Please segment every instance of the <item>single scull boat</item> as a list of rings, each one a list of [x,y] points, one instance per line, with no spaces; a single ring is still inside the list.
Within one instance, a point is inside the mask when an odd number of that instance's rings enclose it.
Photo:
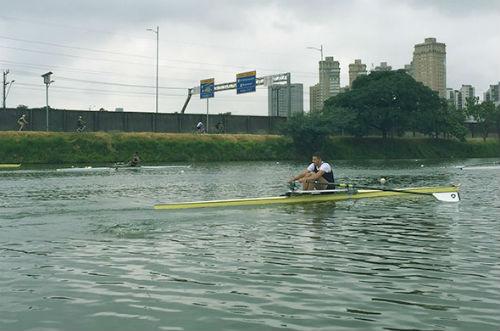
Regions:
[[[161,203],[154,206],[155,210],[169,210],[220,207],[243,206],[307,203],[318,202],[331,202],[367,198],[407,195],[411,194],[418,195],[429,195],[441,201],[452,202],[458,202],[460,199],[458,191],[458,186],[442,186],[438,187],[418,187],[398,189],[372,188],[357,189],[352,187],[343,189],[303,191],[300,190],[287,192],[285,195],[276,197],[247,198],[239,199],[218,200],[187,202]]]

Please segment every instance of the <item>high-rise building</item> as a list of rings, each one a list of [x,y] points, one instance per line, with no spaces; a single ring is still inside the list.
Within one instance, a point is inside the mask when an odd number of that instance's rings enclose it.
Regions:
[[[372,71],[390,71],[392,70],[392,66],[390,66],[386,63],[388,62],[381,62],[379,66],[375,67]]]
[[[291,95],[291,112],[289,112],[289,98],[288,100],[289,93],[289,89],[287,85],[279,85],[281,84],[270,85],[268,88],[268,112],[269,116],[274,116],[287,117],[294,114],[303,112],[303,84],[299,84],[295,83],[290,85]]]
[[[467,99],[470,99],[475,97],[475,89],[473,86],[469,85],[462,85],[461,89],[460,90],[461,98],[461,102],[462,108],[466,108],[467,106]]]
[[[446,96],[446,44],[436,42],[436,38],[426,38],[424,43],[418,44],[414,47],[412,66],[413,72],[413,77],[418,81],[422,83],[438,93],[440,97],[445,98]]]
[[[334,60],[334,57],[327,57],[323,61],[319,61],[319,79],[320,89],[321,109],[323,106],[323,104],[327,99],[340,93],[340,63]]]
[[[413,69],[413,64],[412,63],[404,65],[404,69],[407,74],[413,77],[414,76]]]
[[[353,82],[358,76],[367,74],[366,66],[367,65],[362,63],[360,59],[355,59],[354,63],[349,64],[349,87],[351,87]]]
[[[455,90],[452,88],[447,88],[446,93],[446,98],[449,104],[454,106],[457,109],[461,109],[463,108],[462,101],[462,95],[460,91],[459,90]]]
[[[328,56],[323,60],[319,61],[319,83],[314,86],[310,87],[310,99],[311,111],[319,111],[323,109],[324,103],[327,99],[340,93],[340,63],[334,60],[334,57]]]
[[[500,105],[500,81],[498,84],[494,85],[490,85],[489,89],[484,93],[484,101],[488,101],[493,102],[496,106]]]
[[[323,106],[320,97],[320,87],[319,83],[312,86],[310,88],[310,110],[311,112],[318,111],[322,110]]]

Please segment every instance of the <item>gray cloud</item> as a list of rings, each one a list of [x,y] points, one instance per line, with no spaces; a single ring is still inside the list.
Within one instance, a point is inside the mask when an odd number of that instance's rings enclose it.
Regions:
[[[442,14],[450,17],[461,16],[471,16],[485,14],[496,14],[500,13],[500,2],[495,0],[476,0],[472,1],[468,0],[408,0],[408,4],[412,7],[418,9],[426,9],[435,10]]]
[[[155,36],[145,28],[160,26],[160,86],[192,87],[202,78],[215,77],[218,82],[234,80],[235,73],[256,68],[259,75],[291,71],[293,81],[305,83],[305,104],[308,109],[308,86],[317,83],[317,64],[319,53],[306,47],[324,45],[325,55],[333,56],[341,62],[341,83],[347,84],[347,65],[358,57],[370,67],[384,60],[397,69],[410,62],[414,45],[431,36],[448,45],[448,86],[458,88],[462,84],[475,84],[479,95],[491,84],[500,81],[500,37],[497,33],[500,1],[476,1],[471,3],[463,1],[329,0],[276,0],[242,1],[232,0],[204,1],[164,1],[156,0],[134,1],[65,1],[61,0],[4,2],[0,15],[0,67],[11,69],[11,76],[20,84],[12,88],[8,104],[25,104],[36,106],[44,103],[39,74],[45,70],[53,70],[56,76],[73,79],[58,79],[53,89],[55,106],[70,108],[84,108],[97,104],[111,109],[117,106],[133,109],[151,110],[154,104],[153,89],[95,84],[99,81],[150,87],[154,82]],[[215,112],[257,113],[263,115],[267,113],[266,90],[247,96],[236,96],[228,91],[216,97],[212,105]],[[178,111],[184,102],[185,90],[164,90],[160,102],[167,111]],[[200,112],[204,109],[198,100],[193,100],[189,112]],[[100,89],[103,93],[93,93],[92,89]]]

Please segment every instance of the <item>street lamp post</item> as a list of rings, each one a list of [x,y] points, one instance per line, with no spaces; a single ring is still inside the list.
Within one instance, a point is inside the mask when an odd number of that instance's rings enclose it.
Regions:
[[[151,31],[155,33],[156,35],[156,113],[158,113],[158,86],[159,62],[159,25],[158,27],[157,25],[156,30],[150,28],[146,30]]]
[[[323,61],[323,45],[320,45],[320,48],[314,47],[307,47],[307,49],[311,49],[316,50],[321,52],[321,61]]]
[[[15,81],[16,80],[13,80],[9,82],[6,80],[7,76],[10,72],[9,70],[5,70],[4,72],[3,70],[3,84],[2,88],[3,94],[2,101],[3,99],[3,109],[5,112],[6,108],[6,99],[9,93],[10,89]],[[9,87],[7,91],[7,86]]]
[[[44,78],[44,83],[46,86],[46,130],[48,133],[49,129],[49,112],[48,93],[49,85],[53,82],[54,82],[51,78],[52,72],[48,72],[40,76]]]

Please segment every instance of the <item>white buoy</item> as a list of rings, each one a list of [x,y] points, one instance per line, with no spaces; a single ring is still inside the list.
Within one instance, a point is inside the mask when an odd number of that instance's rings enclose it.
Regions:
[[[181,173],[184,173],[184,170],[181,170]]]
[[[422,165],[421,163],[420,167],[424,167],[423,163]]]
[[[275,163],[278,165],[281,163],[278,161]]]
[[[385,184],[386,183],[386,179],[382,177],[382,178],[379,179],[379,181],[381,184]]]

